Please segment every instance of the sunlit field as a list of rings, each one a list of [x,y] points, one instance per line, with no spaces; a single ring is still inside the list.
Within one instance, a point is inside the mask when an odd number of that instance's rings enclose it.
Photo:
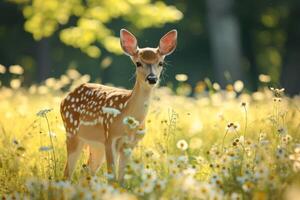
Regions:
[[[288,98],[282,89],[270,88],[263,84],[259,91],[252,93],[245,92],[242,81],[238,81],[222,90],[215,84],[211,84],[209,80],[200,83],[194,88],[184,83],[185,77],[177,77],[180,82],[179,86],[175,91],[165,87],[157,89],[153,95],[149,113],[146,120],[147,128],[144,138],[134,150],[126,148],[126,153],[132,154],[130,164],[126,167],[125,184],[121,185],[111,179],[111,175],[107,174],[105,164],[95,177],[90,176],[86,164],[88,151],[85,149],[71,181],[63,180],[63,171],[66,159],[65,133],[59,110],[60,101],[68,92],[80,84],[89,81],[89,75],[82,76],[76,70],[70,70],[58,79],[51,78],[46,80],[44,84],[22,87],[20,79],[10,80],[10,87],[0,87],[0,193],[3,199],[142,199],[267,199],[297,199],[300,195],[299,185],[300,175],[300,97]],[[191,90],[195,92],[194,97],[187,97]]]

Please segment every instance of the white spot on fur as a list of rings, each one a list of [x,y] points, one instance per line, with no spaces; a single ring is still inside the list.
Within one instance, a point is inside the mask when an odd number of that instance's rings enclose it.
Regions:
[[[104,113],[108,115],[106,116],[111,115],[113,115],[115,117],[121,113],[118,109],[113,108],[109,107],[102,107],[103,114]]]

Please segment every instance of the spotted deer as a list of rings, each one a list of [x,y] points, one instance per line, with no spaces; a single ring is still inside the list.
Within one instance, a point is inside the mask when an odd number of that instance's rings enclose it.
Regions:
[[[70,178],[75,168],[76,163],[84,146],[89,146],[88,170],[94,175],[106,158],[107,166],[107,171],[122,181],[124,174],[124,169],[128,160],[128,154],[124,153],[124,149],[129,147],[133,148],[142,137],[145,129],[145,119],[152,90],[158,84],[162,69],[165,57],[170,54],[175,50],[177,42],[177,31],[173,30],[164,35],[160,40],[157,48],[139,48],[137,41],[134,35],[125,29],[121,29],[120,34],[120,40],[121,46],[126,55],[128,55],[136,66],[136,81],[133,89],[129,90],[106,86],[105,85],[88,83],[82,84],[71,92],[62,100],[60,110],[63,121],[67,134],[66,140],[67,152],[67,161],[64,173],[66,178]],[[134,121],[136,126],[132,126]]]

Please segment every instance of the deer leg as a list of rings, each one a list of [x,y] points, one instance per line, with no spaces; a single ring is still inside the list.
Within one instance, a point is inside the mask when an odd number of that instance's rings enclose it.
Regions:
[[[80,156],[82,149],[84,145],[82,141],[81,142],[77,136],[72,136],[74,137],[67,138],[66,145],[67,143],[67,160],[64,173],[64,177],[68,179],[70,179],[72,175],[75,168],[76,164],[77,161]]]
[[[104,162],[105,156],[105,149],[104,145],[100,145],[97,147],[91,147],[90,145],[90,153],[88,162],[88,166],[91,171],[91,174],[94,175],[96,174],[99,168],[102,164]]]
[[[106,160],[107,162],[107,173],[109,174],[113,174],[114,176],[114,178],[116,178],[115,169],[114,162],[113,151],[112,147],[113,149],[112,141],[110,140],[108,140],[105,145]]]

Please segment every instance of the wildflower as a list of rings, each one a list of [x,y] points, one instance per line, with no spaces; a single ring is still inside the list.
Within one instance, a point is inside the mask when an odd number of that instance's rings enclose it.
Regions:
[[[129,180],[132,179],[132,175],[130,174],[125,174],[124,177],[125,180]]]
[[[249,181],[249,179],[248,175],[244,174],[246,175],[241,176],[237,176],[236,179],[239,183],[243,184],[248,181]]]
[[[143,170],[142,179],[145,181],[154,181],[158,178],[157,177],[156,171],[149,169],[145,169],[147,170]]]
[[[74,80],[78,79],[81,75],[77,70],[73,69],[68,69],[67,71],[67,75],[70,79],[74,79]]]
[[[188,142],[187,144],[186,140],[182,140],[184,139],[178,141],[176,147],[177,145],[177,148],[183,151],[187,150],[188,148]]]
[[[168,165],[174,165],[176,162],[175,157],[173,156],[169,156],[167,159]]]
[[[269,170],[265,167],[263,166],[258,167],[255,171],[254,176],[256,179],[262,179],[267,178],[269,174]]]
[[[239,80],[235,81],[235,82],[233,86],[234,90],[237,92],[241,92],[242,91],[244,87],[244,83],[240,80]]]
[[[42,117],[46,117],[46,114],[53,110],[54,109],[43,109],[41,110],[37,113],[36,114],[37,116]]]
[[[281,137],[281,139],[282,143],[286,145],[292,140],[292,136],[287,134]]]
[[[201,156],[196,156],[194,157],[197,163],[199,164],[203,164],[205,161],[205,159]]]
[[[53,149],[53,148],[49,146],[41,146],[39,149],[39,151],[43,152],[48,151],[54,150]]]
[[[296,153],[289,155],[289,159],[295,162],[293,164],[293,169],[295,172],[299,172],[300,170],[300,147],[296,147],[294,151]]]
[[[172,165],[169,170],[170,176],[176,176],[179,172],[179,171],[176,165]]]
[[[279,149],[278,147],[276,151],[276,155],[277,159],[278,159],[282,160],[286,158],[286,153],[285,149],[279,147]]]
[[[12,79],[10,82],[10,84],[11,88],[16,89],[20,88],[21,84],[21,80],[19,79]]]
[[[70,182],[68,181],[57,181],[59,182],[55,182],[54,185],[60,188],[64,188],[71,187],[72,186]]]
[[[233,88],[232,84],[228,84],[227,86],[226,84],[226,88],[227,92],[232,92],[234,90],[234,86]]]
[[[183,190],[183,191],[187,191],[186,192],[191,190],[193,187],[194,189],[194,187],[196,183],[196,180],[192,177],[194,176],[187,176],[183,178],[183,181],[181,187]]]
[[[12,65],[9,67],[9,71],[10,73],[20,75],[24,73],[24,69],[19,65]]]
[[[139,121],[138,121],[133,117],[128,116],[123,119],[123,124],[127,125],[130,129],[134,129],[138,127],[139,125]]]
[[[259,136],[259,141],[261,141],[265,139],[266,139],[266,133],[260,133]]]
[[[270,87],[270,89],[273,93],[275,97],[280,98],[282,97],[285,90],[284,88],[279,89],[277,88]]]
[[[183,171],[183,175],[184,174],[188,176],[194,176],[196,174],[196,170],[193,168],[190,167],[186,169]]]
[[[109,186],[105,185],[101,185],[99,186],[101,187],[97,188],[97,192],[103,197],[104,196],[106,196],[113,192],[113,188]]]
[[[113,117],[115,117],[121,113],[118,109],[113,108],[109,107],[102,107],[102,109],[103,113],[113,115]]]
[[[141,161],[136,159],[132,162],[131,162],[129,166],[131,170],[135,171],[136,172],[140,171],[142,168],[143,167]]]
[[[200,199],[204,199],[207,198],[210,192],[211,192],[211,188],[210,184],[206,183],[202,183],[199,185],[198,192],[199,190],[199,194],[202,198]]]
[[[253,99],[257,101],[260,101],[264,99],[265,97],[263,93],[258,91],[259,92],[254,92],[252,95]]]
[[[110,180],[114,179],[114,174],[110,173],[105,173],[105,177]]]
[[[213,85],[213,90],[214,88],[217,92],[218,91],[222,88],[221,87],[218,83],[213,83],[212,87]]]
[[[231,192],[230,199],[231,200],[241,200],[242,199],[242,195],[238,193],[233,192],[232,194]]]
[[[145,193],[151,193],[153,190],[155,185],[154,182],[150,181],[147,181],[143,182],[141,186],[142,188]]]
[[[220,185],[221,183],[221,178],[217,175],[215,174],[211,177],[210,182],[211,184],[216,185]]]
[[[239,138],[235,138],[233,144],[232,142],[233,146],[237,146],[239,144],[244,144],[244,140],[245,142],[244,137],[245,136],[240,136]]]
[[[246,107],[247,105],[247,103],[246,102],[242,102],[241,105],[242,107]]]
[[[177,160],[178,162],[183,164],[187,164],[188,162],[188,156],[184,155],[180,156],[177,158]]]
[[[232,122],[228,124],[227,123],[226,130],[227,131],[230,133],[237,132],[239,130],[240,126],[238,123],[232,123]]]
[[[136,188],[135,188],[134,192],[137,194],[141,196],[144,195],[145,191],[144,192],[144,188],[140,187]]]
[[[0,64],[0,74],[4,74],[6,71],[6,70],[5,66],[4,66]]]
[[[269,75],[261,74],[259,76],[259,80],[262,82],[267,83],[271,81],[271,77]]]
[[[279,127],[277,131],[279,135],[284,135],[288,133],[288,131],[286,127]]]
[[[161,190],[165,189],[167,181],[164,179],[159,179],[161,180],[157,180],[156,184],[156,188],[159,190]]]
[[[36,178],[31,178],[27,180],[25,184],[26,188],[30,191],[33,191],[34,190],[36,185],[38,181]]]
[[[243,112],[247,112],[249,105],[249,103],[248,103],[244,101],[242,102],[241,102],[240,106],[241,104],[241,108]]]
[[[188,78],[189,77],[185,74],[176,74],[175,79],[180,82],[183,82],[187,80]]]
[[[149,158],[152,157],[154,153],[153,152],[152,150],[146,150],[145,155],[148,159]]]
[[[130,148],[124,148],[123,151],[125,155],[126,156],[130,156],[132,152],[132,149]]]
[[[252,182],[248,181],[246,182],[242,185],[242,189],[246,192],[247,192],[251,191],[254,187],[255,186]]]
[[[137,135],[141,136],[145,135],[146,132],[145,129],[138,129],[136,132]]]

